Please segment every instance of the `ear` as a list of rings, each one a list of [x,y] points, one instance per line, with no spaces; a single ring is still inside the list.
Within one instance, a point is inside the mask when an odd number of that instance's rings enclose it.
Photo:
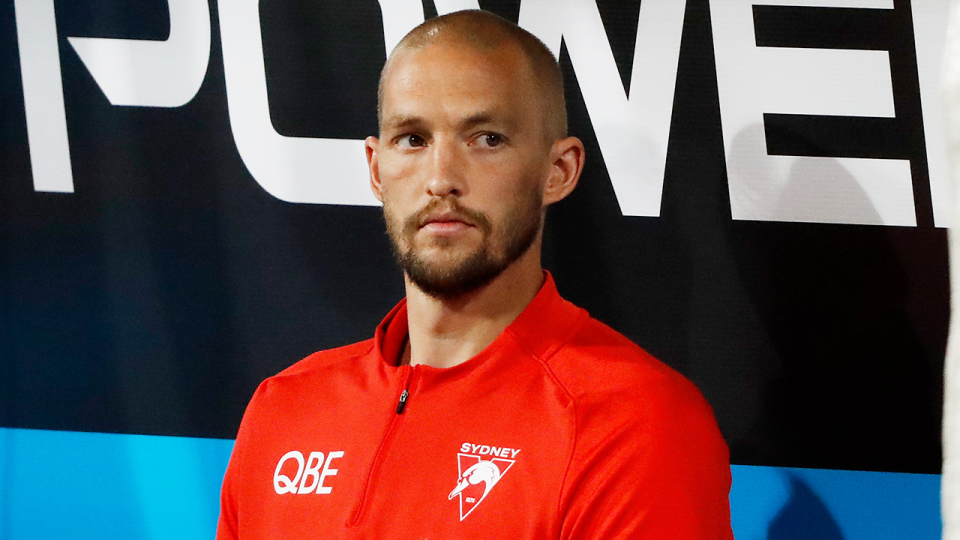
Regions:
[[[365,149],[369,172],[371,189],[374,195],[381,203],[383,202],[382,189],[379,172],[378,153],[379,141],[376,137],[368,136],[365,140]]]
[[[568,137],[554,143],[551,153],[551,169],[544,188],[544,204],[548,205],[561,200],[571,193],[577,184],[583,168],[585,157],[585,147],[577,137]]]

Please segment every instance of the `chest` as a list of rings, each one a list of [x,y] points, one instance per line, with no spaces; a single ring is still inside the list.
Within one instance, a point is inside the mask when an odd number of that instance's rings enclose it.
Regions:
[[[281,416],[285,426],[259,430],[264,436],[244,461],[245,508],[241,508],[240,531],[253,537],[316,538],[510,538],[549,538],[558,536],[557,509],[574,439],[574,428],[569,409],[551,385],[523,379],[479,389],[409,387],[402,413],[397,412],[403,385],[361,390],[346,396],[342,390],[325,392]]]

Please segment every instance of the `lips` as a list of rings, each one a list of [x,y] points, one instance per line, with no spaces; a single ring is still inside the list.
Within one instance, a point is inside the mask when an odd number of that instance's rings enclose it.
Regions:
[[[469,226],[474,226],[466,218],[455,212],[441,212],[437,213],[432,213],[423,219],[421,221],[420,229],[430,224],[447,225],[461,224]]]

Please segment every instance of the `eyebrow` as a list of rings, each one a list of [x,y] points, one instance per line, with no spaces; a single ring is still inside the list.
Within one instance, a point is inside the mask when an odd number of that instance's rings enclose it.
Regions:
[[[400,114],[396,114],[384,119],[383,126],[384,129],[398,130],[421,127],[428,123],[425,119],[419,116],[409,116]],[[494,114],[489,112],[479,112],[461,120],[458,124],[458,129],[469,129],[476,126],[484,124],[497,123]]]
[[[486,112],[482,112],[473,115],[461,121],[459,125],[461,129],[468,129],[483,124],[494,123],[495,121],[492,114]]]
[[[393,115],[383,120],[383,127],[391,129],[403,129],[413,127],[421,126],[426,123],[421,117],[415,116]]]

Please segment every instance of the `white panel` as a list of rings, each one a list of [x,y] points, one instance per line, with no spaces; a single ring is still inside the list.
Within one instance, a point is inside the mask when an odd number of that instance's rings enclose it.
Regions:
[[[935,226],[940,227],[949,227],[951,222],[951,209],[949,179],[949,170],[945,132],[944,112],[941,90],[943,86],[942,74],[947,25],[949,18],[950,4],[949,0],[912,0],[914,30],[928,167]]]
[[[270,119],[258,5],[258,0],[220,0],[219,15],[230,124],[237,148],[244,163],[255,180],[271,195],[287,202],[375,206],[379,204],[370,189],[363,140],[286,137],[276,132]],[[318,89],[316,99],[323,99],[323,89]]]
[[[207,68],[210,51],[211,31],[207,0],[169,0],[170,34],[165,41],[69,37],[69,41],[112,105],[162,107],[179,107],[193,99],[202,84]]]
[[[948,233],[950,253],[951,313],[950,328],[945,360],[943,418],[943,461],[941,485],[941,508],[943,527],[942,540],[960,540],[960,315],[960,236],[960,228],[954,227]],[[943,91],[945,118],[944,126],[946,134],[949,182],[947,191],[952,212],[960,212],[960,2],[955,0],[948,19],[943,68]]]
[[[884,51],[859,51],[756,47],[752,0],[715,0],[711,5],[721,118],[733,219],[915,226],[916,220],[909,160],[771,156],[767,154],[763,122],[763,113],[882,117],[894,117],[893,94],[888,54]],[[822,1],[801,4],[837,7],[882,7],[881,3],[832,2]]]
[[[34,187],[37,192],[61,192],[70,193],[74,191],[64,104],[54,6],[53,0],[15,0],[14,4],[21,69],[28,140]]]

